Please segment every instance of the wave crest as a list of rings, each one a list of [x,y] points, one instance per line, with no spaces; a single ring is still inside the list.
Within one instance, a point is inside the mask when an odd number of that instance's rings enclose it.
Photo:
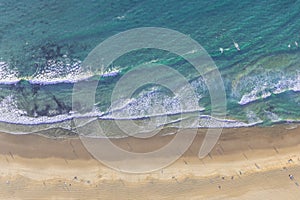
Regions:
[[[245,92],[238,103],[241,105],[244,105],[255,101],[260,99],[264,99],[271,96],[273,94],[279,94],[288,91],[300,92],[300,73],[298,70],[294,75],[290,75],[289,77],[286,76],[281,73],[271,76],[267,74],[259,75],[261,76],[249,77],[245,78],[243,81],[247,82],[247,85],[251,85],[255,87],[249,87],[248,89],[252,88],[250,92]],[[239,86],[245,88],[246,86],[242,84],[240,84],[244,86]]]

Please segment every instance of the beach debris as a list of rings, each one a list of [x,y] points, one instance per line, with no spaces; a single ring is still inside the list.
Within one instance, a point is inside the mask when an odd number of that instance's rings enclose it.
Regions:
[[[222,152],[224,153],[225,151],[221,144],[218,144]]]
[[[274,146],[273,147],[273,148],[277,154],[279,153],[278,149]]]
[[[172,180],[173,179],[178,183],[179,183],[175,176],[172,176]]]
[[[222,180],[225,180],[225,177],[223,175]]]
[[[14,157],[12,153],[10,151],[9,153],[12,159],[14,159]]]
[[[5,157],[6,160],[9,164],[9,161],[6,155]]]
[[[234,45],[237,50],[240,51],[240,48],[238,43],[233,40]]]
[[[260,169],[260,167],[256,162],[255,164],[256,168],[259,169]]]
[[[245,153],[243,153],[243,157],[244,156],[246,160],[249,160]]]
[[[125,186],[125,184],[123,180],[121,179],[118,180],[123,184],[121,185]]]
[[[217,151],[219,155],[223,155],[223,152],[218,148],[215,150]]]
[[[289,163],[293,162],[293,160],[291,159],[289,159],[288,162]]]
[[[129,149],[129,151],[133,151],[133,149],[131,145],[127,142],[127,145]]]
[[[7,179],[6,184],[9,185],[10,183],[9,179],[8,181]]]
[[[232,181],[234,178],[234,176],[232,176],[231,179]]]
[[[291,44],[288,44],[288,48],[291,48]]]
[[[221,189],[221,187],[222,186],[218,185],[218,188]]]
[[[74,180],[77,180],[78,179],[77,176],[74,176]]]

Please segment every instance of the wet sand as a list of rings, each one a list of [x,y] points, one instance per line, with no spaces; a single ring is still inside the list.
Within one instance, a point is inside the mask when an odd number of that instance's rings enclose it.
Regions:
[[[200,128],[193,143],[180,159],[164,169],[145,174],[130,174],[116,171],[107,167],[92,157],[82,144],[80,140],[76,137],[65,139],[51,138],[35,135],[12,135],[0,132],[0,199],[206,199],[243,199],[270,199],[274,200],[289,199],[297,199],[300,195],[300,146],[300,128],[295,125],[279,125],[268,128],[253,127],[249,128],[224,129],[220,139],[210,154],[203,159],[199,159],[197,155],[206,130]],[[175,136],[168,136],[158,136],[147,139],[128,138],[124,139],[114,139],[113,142],[126,150],[137,152],[148,152],[163,146]],[[123,158],[115,158],[116,160],[126,162]],[[186,134],[193,130],[185,130]],[[293,180],[288,176],[293,174]],[[110,158],[109,151],[106,158]]]

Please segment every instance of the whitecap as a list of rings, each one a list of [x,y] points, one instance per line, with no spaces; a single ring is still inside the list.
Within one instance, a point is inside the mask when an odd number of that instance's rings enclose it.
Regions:
[[[280,94],[284,92],[289,91],[300,92],[300,72],[296,71],[295,73],[284,74],[281,72],[274,72],[271,74],[266,72],[261,74],[257,76],[252,76],[244,77],[240,82],[237,87],[233,87],[233,94],[236,96],[242,95],[238,103],[241,105],[244,105],[256,101],[260,99],[265,99],[269,97],[273,94]],[[250,90],[250,92],[242,92]]]
[[[1,61],[0,64],[0,84],[14,84],[20,81],[19,76],[19,75],[18,71],[10,68],[8,63]]]

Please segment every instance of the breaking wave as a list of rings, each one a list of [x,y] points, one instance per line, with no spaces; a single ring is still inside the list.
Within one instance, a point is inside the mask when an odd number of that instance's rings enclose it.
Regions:
[[[106,77],[119,75],[120,71],[118,66],[98,74],[91,71],[86,70],[81,67],[81,61],[77,59],[70,59],[66,57],[59,60],[47,60],[45,64],[37,68],[35,73],[33,75],[26,77],[21,77],[19,72],[15,69],[11,69],[8,63],[4,62],[0,62],[0,84],[14,84],[22,80],[25,80],[33,84],[46,85],[50,84],[67,83],[75,83],[84,80],[88,79],[94,76],[101,76]]]
[[[239,102],[240,105],[244,105],[255,101],[260,99],[264,99],[271,96],[272,94],[277,95],[275,94],[280,94],[284,92],[289,91],[299,92],[300,90],[300,73],[298,70],[293,76],[287,77],[285,75],[281,74],[277,74],[273,77],[271,77],[267,75],[262,75],[254,77],[247,77],[244,81],[251,85],[255,85],[252,90],[248,93],[243,94]]]

